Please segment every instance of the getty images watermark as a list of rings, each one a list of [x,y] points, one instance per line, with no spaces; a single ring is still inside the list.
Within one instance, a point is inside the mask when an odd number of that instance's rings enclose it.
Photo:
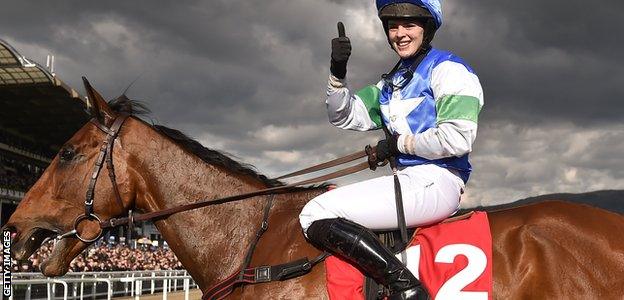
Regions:
[[[10,297],[12,292],[11,285],[11,258],[10,254],[11,242],[11,232],[8,230],[3,230],[2,244],[3,254],[3,290],[2,294],[6,297]]]

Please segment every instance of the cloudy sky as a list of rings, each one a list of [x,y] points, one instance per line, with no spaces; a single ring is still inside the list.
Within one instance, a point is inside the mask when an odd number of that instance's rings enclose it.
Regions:
[[[336,34],[336,21],[343,21],[353,46],[348,72],[350,86],[357,87],[376,82],[395,62],[395,56],[387,45],[372,0],[288,0],[132,1],[58,1],[13,1],[4,4],[0,13],[0,36],[27,57],[44,64],[47,53],[56,56],[56,74],[71,86],[82,90],[80,78],[84,74],[107,98],[118,96],[133,80],[138,79],[128,93],[130,97],[148,102],[154,122],[182,130],[208,147],[223,150],[255,166],[263,173],[274,176],[356,151],[382,137],[382,132],[363,133],[340,130],[329,124],[325,110],[324,93],[329,67],[330,41]],[[465,206],[506,202],[529,196],[558,192],[582,192],[603,189],[624,189],[624,33],[624,1],[604,0],[589,6],[586,1],[443,0],[445,23],[434,39],[434,46],[452,51],[465,59],[478,73],[485,92],[485,105],[479,119],[479,133],[471,159],[474,170],[464,202]],[[342,184],[381,174],[365,172],[337,182]]]

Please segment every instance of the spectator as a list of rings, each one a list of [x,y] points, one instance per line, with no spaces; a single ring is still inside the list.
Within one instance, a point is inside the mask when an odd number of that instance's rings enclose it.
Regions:
[[[84,252],[73,260],[70,265],[70,272],[89,272],[112,271],[132,271],[155,270],[180,270],[184,268],[170,249],[131,249],[123,245],[118,245],[111,247],[104,244],[96,245]],[[40,263],[48,257],[52,251],[52,247],[48,245],[43,245],[39,250],[30,257],[28,261],[18,263],[14,259],[13,264],[13,271],[18,272],[40,272]]]

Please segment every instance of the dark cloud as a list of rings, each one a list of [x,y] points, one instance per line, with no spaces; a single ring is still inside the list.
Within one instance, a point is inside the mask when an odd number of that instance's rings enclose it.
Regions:
[[[49,52],[57,56],[56,71],[61,79],[80,89],[80,76],[87,75],[93,84],[109,98],[117,96],[138,77],[129,94],[148,103],[155,121],[185,131],[211,147],[223,149],[257,166],[262,171],[275,175],[356,150],[380,137],[381,133],[355,133],[338,130],[326,122],[324,93],[329,64],[330,41],[336,34],[336,21],[343,21],[354,46],[348,73],[350,85],[354,88],[373,83],[394,64],[396,58],[386,43],[372,1],[346,0],[284,0],[244,1],[219,0],[215,1],[43,1],[16,1],[4,6],[0,13],[2,37],[27,56],[41,63]],[[624,188],[621,133],[624,119],[624,76],[622,35],[624,2],[613,0],[592,4],[578,1],[444,0],[445,24],[436,36],[435,45],[459,54],[476,70],[484,87],[486,104],[480,118],[480,132],[472,159],[475,170],[469,185],[468,203],[497,202],[544,192],[577,191],[599,188]],[[354,178],[364,178],[372,174],[363,174]]]
[[[442,35],[443,43],[466,54],[479,72],[488,100],[488,109],[484,111],[484,117],[492,119],[512,119],[516,122],[530,125],[536,122],[548,124],[572,119],[579,124],[607,124],[611,122],[623,122],[623,106],[619,100],[624,94],[624,87],[619,83],[624,76],[624,40],[615,37],[622,34],[624,21],[615,15],[623,10],[624,5],[617,1],[603,1],[598,5],[589,6],[586,2],[556,0],[547,2],[539,1],[467,1],[460,3],[452,3],[452,12],[447,19],[454,17],[459,23],[451,19],[447,33]]]

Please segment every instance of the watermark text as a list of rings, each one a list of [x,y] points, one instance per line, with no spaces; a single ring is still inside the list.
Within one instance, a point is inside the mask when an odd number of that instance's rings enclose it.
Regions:
[[[11,247],[11,232],[8,230],[4,230],[2,239],[3,259],[3,290],[2,294],[6,297],[10,297],[12,292],[11,283],[11,257],[10,253]]]

